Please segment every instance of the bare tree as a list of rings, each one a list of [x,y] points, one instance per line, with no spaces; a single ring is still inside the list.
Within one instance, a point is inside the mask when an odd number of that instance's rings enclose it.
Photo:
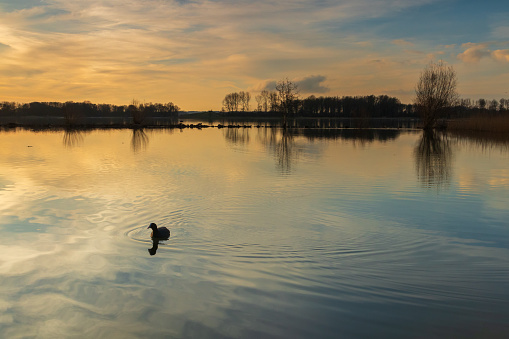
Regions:
[[[267,112],[270,110],[275,110],[277,99],[277,95],[275,92],[271,92],[267,90],[262,90],[259,95],[258,94],[255,98],[257,102],[258,106],[257,110],[261,112]]]
[[[246,92],[242,91],[238,93],[238,97],[239,105],[241,109],[241,111],[246,112],[250,110],[250,104],[251,96],[249,92]]]
[[[274,112],[279,110],[278,98],[278,94],[275,92],[271,92],[273,91],[269,92],[269,97],[270,111],[272,111]]]
[[[234,93],[227,94],[223,100],[223,109],[228,112],[235,112],[239,111],[239,105],[241,105],[241,95],[238,93],[234,92]]]
[[[415,102],[422,119],[424,129],[430,129],[435,128],[439,118],[443,116],[446,111],[456,103],[458,96],[456,89],[457,82],[456,79],[456,73],[451,66],[446,66],[441,60],[438,63],[430,62],[422,72],[415,90],[416,94]]]
[[[267,110],[267,106],[266,104],[264,108],[264,98],[262,94],[264,92],[263,90],[260,94],[255,97],[255,99],[257,103],[257,109],[255,109],[259,112],[266,112]]]
[[[287,78],[277,82],[276,87],[278,102],[279,109],[282,114],[283,122],[283,128],[287,128],[287,122],[289,114],[293,113],[296,99],[298,99],[298,86]]]

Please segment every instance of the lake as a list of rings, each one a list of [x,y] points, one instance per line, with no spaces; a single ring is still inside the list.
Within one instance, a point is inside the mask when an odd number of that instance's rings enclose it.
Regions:
[[[509,334],[509,149],[505,143],[478,142],[414,130],[335,130],[301,129],[288,133],[276,128],[154,130],[32,131],[18,129],[0,132],[0,250],[0,338],[432,338],[508,338]],[[147,226],[153,222],[171,229],[171,239],[153,243]]]

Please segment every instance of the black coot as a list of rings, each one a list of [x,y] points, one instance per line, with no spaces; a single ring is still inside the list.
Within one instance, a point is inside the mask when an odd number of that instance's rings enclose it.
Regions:
[[[150,228],[152,229],[151,237],[153,238],[162,239],[169,239],[170,235],[170,231],[165,227],[156,227],[158,226],[154,223],[151,223],[148,227],[147,229]]]

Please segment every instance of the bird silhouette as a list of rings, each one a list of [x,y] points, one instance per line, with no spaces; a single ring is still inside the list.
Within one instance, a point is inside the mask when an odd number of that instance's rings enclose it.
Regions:
[[[151,237],[154,239],[166,240],[169,239],[170,235],[170,230],[169,230],[165,227],[156,227],[158,226],[154,223],[152,223],[146,228],[148,229],[152,229]]]

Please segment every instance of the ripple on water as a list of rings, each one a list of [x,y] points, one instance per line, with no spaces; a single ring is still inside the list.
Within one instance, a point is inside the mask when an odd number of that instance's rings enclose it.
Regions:
[[[124,232],[124,236],[125,236],[134,241],[140,243],[148,244],[152,244],[152,240],[150,236],[150,230],[148,230],[146,226],[136,226]],[[160,242],[161,245],[164,242]]]

